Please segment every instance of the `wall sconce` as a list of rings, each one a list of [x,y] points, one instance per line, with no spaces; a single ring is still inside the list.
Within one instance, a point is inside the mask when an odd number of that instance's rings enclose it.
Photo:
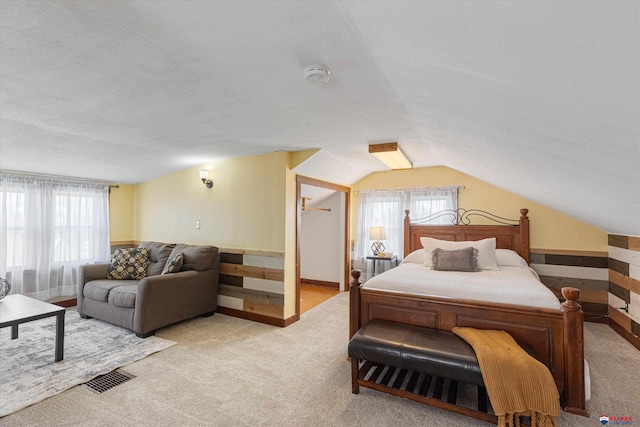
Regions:
[[[370,240],[375,240],[371,247],[373,254],[377,256],[379,254],[384,252],[385,246],[379,240],[386,240],[386,235],[384,226],[375,226],[370,228]]]
[[[375,144],[369,145],[369,153],[373,154],[388,167],[393,170],[398,169],[409,169],[413,168],[413,164],[408,160],[404,154],[399,148],[397,142],[391,142],[389,143]]]
[[[212,180],[208,178],[209,172],[208,170],[204,169],[200,169],[199,172],[200,179],[201,179],[203,184],[205,184],[207,188],[212,188],[213,184]]]

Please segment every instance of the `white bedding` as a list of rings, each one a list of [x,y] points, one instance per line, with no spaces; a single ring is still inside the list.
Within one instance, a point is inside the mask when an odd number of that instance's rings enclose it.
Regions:
[[[418,263],[408,262],[387,271],[368,280],[363,286],[367,288],[380,289],[448,298],[490,302],[560,310],[561,306],[557,298],[545,285],[540,282],[536,273],[528,267],[520,266],[499,266],[499,270],[485,270],[478,272],[463,272],[437,271]]]

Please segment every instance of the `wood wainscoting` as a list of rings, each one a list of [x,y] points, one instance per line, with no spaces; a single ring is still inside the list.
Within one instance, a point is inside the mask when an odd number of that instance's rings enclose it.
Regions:
[[[584,313],[584,320],[601,323],[607,323],[608,308],[608,291],[609,287],[608,272],[608,254],[604,252],[561,250],[531,249],[531,267],[540,275],[540,280],[556,294],[562,300],[561,289],[565,287],[574,287],[580,289],[581,293],[579,302]]]
[[[609,315],[609,325],[632,344],[640,350],[640,237],[608,234],[609,260],[608,278],[609,282],[608,299]]]
[[[284,319],[284,253],[252,250],[221,248],[220,283],[218,299],[218,312],[229,315],[278,326],[286,326],[296,319]]]

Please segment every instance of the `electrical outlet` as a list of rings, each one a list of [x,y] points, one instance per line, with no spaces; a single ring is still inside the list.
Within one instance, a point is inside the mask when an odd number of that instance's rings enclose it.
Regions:
[[[198,229],[202,228],[201,227],[201,222],[200,220],[196,220],[195,224],[195,228]]]

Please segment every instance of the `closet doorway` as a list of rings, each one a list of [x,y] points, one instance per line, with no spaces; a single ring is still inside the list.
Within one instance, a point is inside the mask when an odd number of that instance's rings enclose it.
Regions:
[[[350,188],[304,176],[297,175],[297,217],[296,283],[296,317],[338,293],[348,289],[349,281],[349,204]]]

